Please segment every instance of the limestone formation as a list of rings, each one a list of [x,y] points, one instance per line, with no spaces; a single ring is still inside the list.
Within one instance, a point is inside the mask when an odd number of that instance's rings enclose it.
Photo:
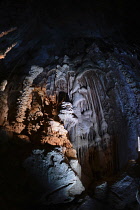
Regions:
[[[140,63],[136,56],[132,56],[131,51],[119,47],[113,42],[111,52],[108,49],[110,46],[106,40],[103,41],[94,39],[89,47],[88,41],[83,40],[82,50],[76,54],[74,48],[68,48],[67,55],[62,55],[49,57],[47,46],[42,47],[39,52],[39,61],[46,60],[42,65],[34,65],[36,59],[32,58],[29,64],[25,66],[24,59],[19,66],[14,66],[12,70],[9,67],[10,74],[6,79],[4,75],[0,85],[0,125],[4,131],[9,145],[13,145],[19,149],[17,156],[23,164],[24,168],[29,176],[34,177],[39,187],[37,203],[41,203],[41,205],[50,205],[71,202],[87,188],[88,190],[95,181],[101,180],[103,181],[125,166],[129,159],[138,159],[137,144],[137,138],[139,135],[139,84],[137,78],[137,72],[140,67]],[[128,194],[123,191],[129,189],[133,192],[131,203],[135,201],[136,187],[132,178],[127,176],[122,180],[112,185],[108,194],[108,186],[107,182],[95,187],[94,198],[104,201],[108,197],[108,203],[117,209],[125,208],[129,205]],[[90,202],[94,205],[93,200],[87,197],[83,203],[78,205],[84,208]],[[33,47],[31,42],[31,47],[40,48],[37,43]],[[11,60],[2,55],[1,58]],[[137,198],[139,201],[139,195],[137,192]],[[5,63],[3,68],[9,63]],[[22,56],[16,52],[19,57]],[[110,202],[111,199],[115,205]],[[23,152],[25,146],[25,152]]]
[[[17,122],[21,122],[22,123],[24,119],[26,109],[27,109],[29,101],[30,94],[32,93],[33,88],[31,87],[34,79],[43,71],[43,68],[38,67],[36,66],[32,66],[30,72],[29,71],[29,76],[25,77],[24,81],[23,82],[23,87],[22,94],[20,98],[18,98],[18,109],[16,119]]]
[[[34,150],[32,155],[26,159],[24,163],[24,167],[29,170],[32,176],[36,177],[37,181],[40,183],[40,187],[44,189],[44,193],[40,199],[40,202],[47,205],[52,204],[66,203],[72,201],[75,197],[75,196],[80,194],[85,190],[78,176],[73,172],[74,164],[70,164],[73,166],[72,167],[68,166],[66,162],[65,158],[60,148],[55,147],[57,148],[46,155],[44,155],[44,150]]]

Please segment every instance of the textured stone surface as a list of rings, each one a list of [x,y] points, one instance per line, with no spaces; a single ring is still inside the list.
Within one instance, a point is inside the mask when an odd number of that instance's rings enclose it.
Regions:
[[[51,65],[44,68],[32,65],[30,69],[24,69],[24,74],[19,75],[13,74],[11,82],[7,82],[6,87],[2,92],[4,96],[1,105],[3,111],[3,115],[1,125],[6,121],[6,125],[7,129],[18,134],[28,135],[29,139],[33,142],[45,144],[60,145],[67,148],[73,148],[77,150],[77,155],[71,154],[72,157],[77,156],[85,174],[91,177],[100,173],[100,177],[106,174],[110,174],[115,170],[124,166],[129,159],[135,159],[138,157],[137,148],[137,138],[139,134],[139,93],[138,70],[140,64],[136,54],[132,53],[129,47],[121,47],[112,42],[111,52],[107,41],[95,40],[87,47],[83,46],[83,55],[76,55],[73,57],[66,55],[56,60],[56,64],[51,67]],[[69,149],[66,154],[69,156]],[[78,49],[78,42],[76,48]]]
[[[33,150],[33,154],[24,161],[24,167],[29,171],[30,171],[31,175],[36,178],[39,183],[41,188],[45,191],[40,201],[41,203],[49,205],[50,204],[54,204],[71,202],[75,197],[75,196],[80,194],[85,190],[78,176],[74,173],[73,168],[75,167],[71,166],[71,168],[67,163],[63,154],[62,153],[60,148],[56,148],[56,149],[50,152],[46,155],[44,155],[44,150]]]
[[[22,123],[24,121],[25,117],[25,112],[28,107],[28,105],[30,102],[30,95],[32,92],[32,88],[31,88],[33,81],[43,70],[44,69],[36,66],[32,66],[30,71],[29,72],[29,76],[25,77],[24,81],[23,82],[23,90],[22,90],[20,98],[18,98],[18,110],[17,114],[16,119],[17,122],[21,122]]]
[[[0,187],[5,193],[2,198],[5,203],[12,200],[16,203],[28,204],[35,200],[47,204],[72,201],[75,196],[83,191],[83,187],[78,177],[79,176],[87,188],[91,187],[94,180],[104,179],[125,166],[128,160],[138,158],[137,146],[137,139],[140,134],[139,117],[139,77],[140,62],[139,57],[140,53],[139,46],[122,42],[119,25],[110,18],[110,14],[117,15],[102,2],[94,4],[95,12],[82,13],[91,6],[86,3],[81,12],[77,13],[74,7],[75,3],[79,11],[83,4],[79,1],[69,3],[65,6],[63,0],[59,1],[60,7],[52,5],[51,10],[48,5],[47,10],[42,9],[41,3],[33,3],[33,10],[29,7],[31,0],[18,5],[18,10],[13,2],[6,0],[0,8],[1,15],[0,24],[0,120],[2,144],[2,168],[6,167],[1,176],[3,181]],[[129,202],[120,189],[125,188],[124,180],[117,185],[113,185],[111,190],[116,192],[119,197],[123,196],[121,201],[114,196],[114,208],[128,207]],[[79,204],[79,208],[97,209],[105,206],[88,197]],[[96,196],[104,198],[104,186],[98,186]],[[45,153],[48,148],[56,145],[62,149],[61,153],[53,150]],[[39,185],[34,185],[28,177],[29,173],[35,176]],[[26,158],[26,167],[25,180],[20,166]],[[102,8],[102,3],[106,8],[107,20],[102,11],[98,13],[98,8]],[[118,8],[112,3],[108,1],[113,7]],[[129,188],[130,180],[126,182]],[[20,186],[23,192],[19,193]],[[117,10],[123,15],[122,10]],[[29,154],[32,149],[34,154]],[[80,187],[77,189],[77,182]]]
[[[124,178],[113,185],[112,185],[110,194],[109,199],[112,206],[116,209],[122,209],[127,208],[131,205],[136,201],[136,194],[137,188],[135,180],[131,177],[129,176],[124,177]]]
[[[69,210],[86,210],[84,209],[89,210],[96,210],[94,209],[99,210],[103,210],[101,209],[108,210],[113,210],[112,208],[104,203],[101,203],[101,201],[96,200],[90,197],[91,196],[87,196],[84,198],[79,200],[79,202],[71,207],[67,208]]]

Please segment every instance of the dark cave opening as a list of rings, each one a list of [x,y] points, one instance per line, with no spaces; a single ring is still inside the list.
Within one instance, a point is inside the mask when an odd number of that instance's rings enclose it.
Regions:
[[[58,99],[58,103],[62,103],[64,101],[69,102],[70,100],[68,94],[68,93],[60,91],[59,94]]]

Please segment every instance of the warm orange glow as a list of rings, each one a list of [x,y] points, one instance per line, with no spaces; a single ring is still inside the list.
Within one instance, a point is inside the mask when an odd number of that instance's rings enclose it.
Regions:
[[[1,38],[11,32],[17,29],[17,27],[13,27],[15,28],[11,28],[10,30],[3,32],[0,33],[0,38]]]
[[[4,54],[0,54],[0,59],[4,59],[5,58]]]
[[[9,51],[14,47],[15,47],[17,43],[13,43],[15,44],[12,44],[12,46],[8,47],[4,53],[1,53],[0,51],[0,59],[4,59]]]

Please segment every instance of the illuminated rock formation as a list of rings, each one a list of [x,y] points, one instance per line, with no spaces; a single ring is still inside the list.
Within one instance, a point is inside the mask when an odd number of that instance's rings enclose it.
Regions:
[[[4,51],[4,53],[0,52],[0,59],[4,59],[9,51],[13,50],[11,49],[13,48],[18,44],[16,43],[13,44]]]
[[[132,72],[133,65],[138,70],[140,64],[136,56],[132,56],[132,52],[127,52],[122,48],[117,47],[112,43],[112,51],[108,51],[108,42],[93,40],[93,43],[87,44],[82,53],[76,54],[72,49],[68,47],[68,55],[53,56],[42,65],[34,65],[34,59],[26,66],[24,62],[20,65],[13,68],[8,78],[3,80],[0,86],[0,113],[1,115],[0,124],[10,137],[14,143],[28,146],[29,150],[22,160],[24,167],[31,176],[35,176],[41,188],[45,188],[43,192],[40,196],[40,202],[44,204],[55,204],[69,202],[84,191],[83,185],[88,189],[94,180],[103,179],[110,176],[115,172],[123,168],[130,159],[137,159],[138,155],[137,150],[137,138],[139,134],[139,117],[138,108],[139,98],[138,91],[137,70]],[[8,60],[7,55],[2,61]]]
[[[32,86],[33,81],[43,70],[43,68],[35,67],[37,66],[32,66],[30,72],[29,71],[29,76],[25,77],[24,81],[23,82],[23,91],[21,92],[21,96],[22,97],[18,98],[18,106],[17,110],[18,108],[16,119],[17,122],[23,122],[25,114],[25,112],[28,106],[30,94],[31,94],[33,89],[32,89],[31,85]]]
[[[0,34],[0,38],[6,35],[11,32],[16,30],[17,28],[18,27],[13,27],[15,28],[12,28],[6,31],[1,32]]]
[[[115,168],[123,166],[129,158],[136,158],[137,155],[131,147],[129,155],[127,150],[123,150],[121,144],[128,148],[132,144],[136,150],[136,143],[134,139],[129,137],[129,141],[119,129],[119,125],[121,121],[125,123],[121,113],[131,122],[132,120],[134,125],[125,128],[128,133],[130,128],[136,124],[133,120],[133,116],[131,113],[135,106],[138,99],[136,82],[130,80],[128,74],[125,73],[124,67],[117,57],[116,52],[112,55],[108,55],[108,59],[103,59],[104,55],[97,45],[94,44],[87,49],[87,54],[84,58],[78,57],[71,59],[65,55],[62,61],[54,67],[47,70],[37,66],[32,66],[27,76],[22,79],[22,85],[19,89],[19,96],[16,98],[17,104],[15,104],[16,110],[16,116],[10,119],[10,111],[2,117],[9,120],[6,126],[9,131],[13,131],[18,134],[27,135],[31,142],[37,142],[43,144],[48,143],[52,145],[58,145],[66,148],[66,152],[68,156],[78,157],[79,161],[82,166],[84,173],[88,174],[92,177],[96,172],[100,172],[101,176],[112,172]],[[8,83],[2,83],[1,88],[4,95],[5,85],[8,90]],[[120,83],[124,83],[124,88],[122,91],[119,87]],[[113,77],[113,71],[118,71],[116,78]],[[118,166],[115,159],[120,156],[119,164]],[[133,109],[128,114],[127,110],[134,105]],[[118,70],[110,70],[111,65]],[[132,96],[128,96],[127,92],[131,91]],[[76,69],[77,61],[80,66]],[[98,65],[93,63],[98,60]],[[124,138],[123,143],[120,139]],[[118,133],[117,138],[115,133]],[[135,130],[138,129],[136,125]],[[125,154],[125,158],[120,158],[124,156]]]
[[[24,165],[25,168],[29,170],[32,175],[32,176],[37,177],[36,178],[40,184],[40,187],[44,189],[44,193],[40,199],[41,202],[48,205],[51,204],[66,203],[72,201],[75,197],[75,195],[79,195],[80,194],[85,190],[79,178],[67,163],[67,161],[64,156],[61,148],[56,147],[55,150],[54,150],[50,152],[46,155],[44,155],[45,150],[33,150],[33,154],[25,160]],[[75,170],[79,169],[78,168],[74,163],[72,164],[71,162],[71,165],[74,169],[74,165],[76,166]]]

